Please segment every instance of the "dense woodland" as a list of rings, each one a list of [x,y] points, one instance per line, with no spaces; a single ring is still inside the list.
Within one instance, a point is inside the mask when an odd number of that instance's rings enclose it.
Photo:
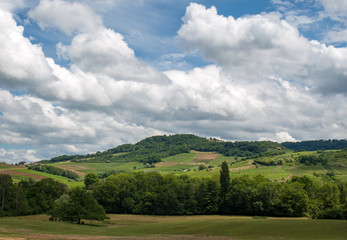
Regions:
[[[329,150],[335,150],[347,148],[347,141],[346,139],[344,140],[314,140],[310,141],[292,142],[286,142],[282,143],[282,146],[286,147],[288,149],[296,151],[305,150],[303,151],[308,151]]]
[[[294,177],[288,182],[273,182],[260,175],[253,178],[243,175],[230,179],[228,166],[225,161],[221,167],[219,179],[204,178],[206,179],[192,178],[186,175],[179,176],[171,175],[162,175],[156,172],[139,172],[114,174],[104,179],[100,179],[93,173],[87,174],[85,178],[85,188],[76,188],[69,190],[65,185],[50,179],[44,179],[39,181],[29,180],[15,184],[9,175],[0,174],[1,216],[49,213],[53,219],[63,219],[80,223],[82,219],[106,219],[105,213],[120,213],[164,215],[216,214],[239,215],[275,216],[297,217],[308,216],[315,218],[326,218],[347,219],[347,182],[337,181],[332,175],[324,178],[310,177]]]

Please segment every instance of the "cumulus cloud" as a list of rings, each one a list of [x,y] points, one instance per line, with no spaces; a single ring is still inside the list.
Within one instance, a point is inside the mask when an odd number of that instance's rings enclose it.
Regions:
[[[144,82],[157,82],[161,84],[164,84],[168,82],[164,76],[136,58],[133,50],[129,48],[122,35],[113,31],[112,29],[101,28],[94,33],[82,34],[75,36],[69,50],[69,54],[71,59],[81,70],[98,74],[104,74],[118,80],[128,80]]]
[[[42,48],[38,45],[33,45],[28,38],[23,37],[23,32],[24,28],[22,26],[18,26],[10,13],[0,9],[0,20],[2,24],[0,26],[0,48],[2,49],[0,57],[0,84],[3,86],[16,88],[21,87],[21,88],[41,83],[45,80],[51,78],[51,70],[46,61]]]
[[[225,17],[217,14],[216,8],[212,7],[208,9],[201,5],[192,3],[187,9],[186,14],[183,19],[184,23],[178,33],[184,44],[188,49],[200,51],[206,59],[215,62],[238,79],[255,81],[259,80],[259,76],[275,75],[291,81],[310,86],[317,91],[327,94],[336,92],[347,93],[346,74],[347,49],[324,45],[316,41],[310,41],[300,35],[297,29],[288,23],[275,13],[247,16],[235,19],[231,16]]]
[[[36,149],[37,154],[31,154],[38,157],[51,157],[65,153],[84,153],[93,151],[104,150],[119,144],[123,143],[124,139],[130,142],[134,142],[150,135],[162,134],[164,132],[148,127],[139,126],[108,114],[90,110],[84,111],[71,110],[60,106],[55,106],[50,102],[35,97],[25,96],[14,96],[9,92],[5,90],[0,90],[0,102],[2,103],[0,107],[0,143],[12,146],[21,145]],[[8,153],[14,151],[10,149],[8,152],[3,151],[3,157],[9,157]],[[17,153],[23,153],[26,151],[20,151]]]
[[[59,29],[69,35],[70,35],[76,32],[91,32],[96,31],[99,27],[103,25],[102,20],[89,6],[79,2],[71,2],[60,0],[41,0],[38,6],[33,10],[28,13],[29,17],[37,22],[43,28],[50,28],[54,27]]]
[[[35,150],[27,150],[9,149],[0,148],[0,162],[5,162],[9,164],[12,164],[17,163],[20,161],[33,162],[41,160],[42,159],[38,158],[37,153]]]

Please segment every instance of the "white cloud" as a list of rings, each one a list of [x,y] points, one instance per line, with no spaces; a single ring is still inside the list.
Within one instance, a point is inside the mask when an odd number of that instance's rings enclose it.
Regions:
[[[168,82],[163,75],[162,75],[136,58],[133,50],[129,48],[122,35],[110,29],[101,28],[94,33],[80,34],[74,37],[69,52],[71,60],[82,70],[86,72],[91,72],[97,74],[104,74],[117,80],[128,80],[144,82],[148,82],[164,84]]]
[[[247,81],[259,81],[261,76],[275,75],[291,81],[311,86],[315,90],[326,94],[333,93],[347,93],[347,64],[347,48],[336,48],[332,46],[327,46],[316,41],[309,41],[298,33],[297,29],[285,21],[281,20],[281,16],[275,13],[249,16],[235,19],[231,16],[227,17],[219,15],[214,7],[207,9],[203,6],[198,4],[191,4],[187,9],[186,14],[183,19],[184,23],[178,33],[184,44],[188,49],[200,51],[206,59],[214,62],[232,74],[233,77]]]
[[[12,11],[12,10],[17,8],[21,8],[25,6],[25,1],[23,0],[2,0],[0,3],[0,9],[6,10],[8,11]]]
[[[99,16],[95,14],[93,10],[88,5],[78,2],[71,2],[60,0],[41,0],[39,5],[33,10],[28,13],[29,17],[37,22],[42,29],[54,27],[59,29],[69,35],[70,35],[76,32],[92,32],[96,31],[99,27],[103,25],[102,20]]]
[[[347,24],[347,1],[343,0],[319,0],[322,4],[325,9],[329,15],[330,18],[334,20],[343,22]]]
[[[324,38],[323,41],[327,43],[346,43],[347,41],[347,29],[344,29],[340,30],[336,30],[330,31],[326,33]]]
[[[8,149],[0,148],[0,162],[5,162],[9,164],[17,163],[20,161],[33,162],[41,160],[38,156],[37,158],[37,152],[34,150],[26,150],[12,149]]]
[[[44,54],[40,46],[31,44],[30,40],[22,36],[24,28],[22,26],[18,26],[10,13],[0,9],[0,20],[2,24],[0,26],[0,46],[1,50],[0,61],[0,85],[14,88],[21,87],[21,88],[40,83],[47,79],[51,78],[51,70],[46,62]]]
[[[0,100],[1,104],[0,109],[0,142],[9,146],[29,146],[38,153],[34,156],[47,158],[66,153],[70,154],[91,152],[108,149],[124,142],[124,138],[128,142],[134,142],[151,135],[162,134],[163,132],[152,128],[134,124],[133,122],[123,121],[119,118],[113,115],[95,111],[90,109],[85,111],[72,110],[59,106],[55,106],[51,103],[36,97],[24,96],[14,96],[9,92],[4,90],[0,90]],[[8,153],[3,155],[8,157]],[[10,149],[9,152],[14,152]]]

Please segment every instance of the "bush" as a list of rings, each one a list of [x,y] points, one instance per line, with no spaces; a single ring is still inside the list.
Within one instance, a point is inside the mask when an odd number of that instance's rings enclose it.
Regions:
[[[317,218],[320,219],[342,219],[343,217],[343,213],[342,209],[338,207],[333,207],[335,208],[331,208],[323,210],[320,212]]]
[[[202,164],[200,164],[198,170],[199,168],[199,171],[205,170],[206,168],[206,166]]]

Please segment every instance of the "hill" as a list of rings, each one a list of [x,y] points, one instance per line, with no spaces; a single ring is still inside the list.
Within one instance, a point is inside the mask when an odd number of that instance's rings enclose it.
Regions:
[[[277,143],[267,141],[259,142],[231,142],[204,138],[189,134],[180,134],[169,136],[155,136],[147,138],[135,144],[124,144],[106,151],[83,155],[58,156],[48,160],[40,161],[41,165],[27,168],[20,168],[21,176],[16,169],[16,175],[12,174],[17,182],[32,176],[52,177],[71,186],[83,184],[84,174],[95,172],[100,178],[104,178],[114,173],[138,171],[153,171],[165,174],[172,173],[176,175],[187,174],[197,177],[207,177],[218,178],[220,165],[224,160],[229,164],[231,177],[241,174],[246,174],[252,177],[260,174],[271,180],[282,181],[288,180],[295,176],[311,175],[309,176],[347,179],[347,151],[343,150],[323,151],[300,151],[288,149]],[[319,141],[323,149],[327,149],[332,143],[336,146],[342,146],[343,141],[332,141]]]
[[[75,162],[127,162],[136,161],[151,164],[156,163],[161,161],[161,159],[183,153],[188,153],[192,150],[206,152],[216,152],[225,156],[232,156],[253,158],[255,157],[277,155],[285,152],[285,148],[276,142],[264,141],[246,142],[248,141],[236,142],[222,141],[215,139],[208,139],[189,134],[176,134],[178,135],[165,136],[155,136],[147,138],[135,144],[124,144],[106,151],[93,154],[81,155],[73,155],[69,156],[65,155],[52,158],[48,161],[41,161],[41,163],[53,163],[70,161]]]

